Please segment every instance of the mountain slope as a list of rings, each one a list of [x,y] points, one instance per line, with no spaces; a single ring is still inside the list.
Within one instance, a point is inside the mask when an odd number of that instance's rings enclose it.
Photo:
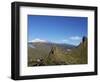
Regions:
[[[69,45],[65,44],[49,43],[40,42],[28,43],[28,66],[37,66],[42,65],[42,66],[44,65],[48,66],[46,65],[63,65],[78,64],[87,64],[87,50],[88,52],[87,47],[87,38],[84,39],[84,37],[82,41],[78,46]]]
[[[46,43],[42,42],[32,42],[34,43],[30,42],[28,44],[28,64],[29,66],[35,64],[33,63],[37,61],[36,60],[41,58],[41,59],[45,60],[48,56],[53,46],[57,47],[57,48],[61,49],[62,53],[63,52],[67,51],[67,49],[71,49],[75,47],[76,46],[65,44],[60,44],[54,43],[50,43],[44,42]]]

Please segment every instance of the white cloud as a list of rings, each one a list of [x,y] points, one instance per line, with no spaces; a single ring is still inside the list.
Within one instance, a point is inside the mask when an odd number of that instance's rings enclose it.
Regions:
[[[65,39],[61,41],[65,42],[69,42],[68,41],[67,39]]]
[[[42,39],[37,38],[35,39],[34,39],[28,42],[48,42],[46,40],[42,40]]]
[[[68,39],[75,40],[81,40],[81,37],[77,36],[73,36]]]

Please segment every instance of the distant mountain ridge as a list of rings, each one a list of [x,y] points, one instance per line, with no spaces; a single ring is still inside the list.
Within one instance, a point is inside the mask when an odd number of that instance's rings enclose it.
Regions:
[[[65,47],[69,48],[73,48],[77,46],[69,44],[64,43],[60,43],[48,42],[28,42],[28,44],[33,46],[36,47],[34,46],[39,44],[40,47],[40,43],[42,45],[54,46],[53,45]]]

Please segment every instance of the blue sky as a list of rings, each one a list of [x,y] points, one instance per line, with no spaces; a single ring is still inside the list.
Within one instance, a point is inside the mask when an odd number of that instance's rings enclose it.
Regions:
[[[28,15],[28,41],[46,41],[59,43],[63,43],[77,45],[81,42],[83,36],[87,36],[87,27],[88,21],[87,17],[78,17],[62,16],[43,16],[39,15],[41,16],[37,15]]]

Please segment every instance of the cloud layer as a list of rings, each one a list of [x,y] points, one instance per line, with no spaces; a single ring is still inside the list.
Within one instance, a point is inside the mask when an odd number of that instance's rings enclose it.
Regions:
[[[71,40],[77,41],[75,40],[81,40],[82,38],[78,36],[72,36],[70,37],[61,41],[66,42],[67,42]]]
[[[62,41],[62,42],[70,44],[77,45],[79,44],[82,38],[83,37],[76,36],[72,36],[67,38],[63,40]]]
[[[82,38],[78,36],[73,36],[68,39],[75,40],[80,40]]]
[[[43,39],[37,38],[34,39],[28,42],[41,42],[48,43],[46,42],[59,43],[66,43],[70,44],[77,45],[79,44],[82,38],[83,37],[77,36],[72,36],[65,39],[61,40],[57,41],[59,40],[55,41],[48,41]]]
[[[42,39],[37,38],[35,39],[34,39],[28,42],[48,42],[46,40],[42,40]]]

